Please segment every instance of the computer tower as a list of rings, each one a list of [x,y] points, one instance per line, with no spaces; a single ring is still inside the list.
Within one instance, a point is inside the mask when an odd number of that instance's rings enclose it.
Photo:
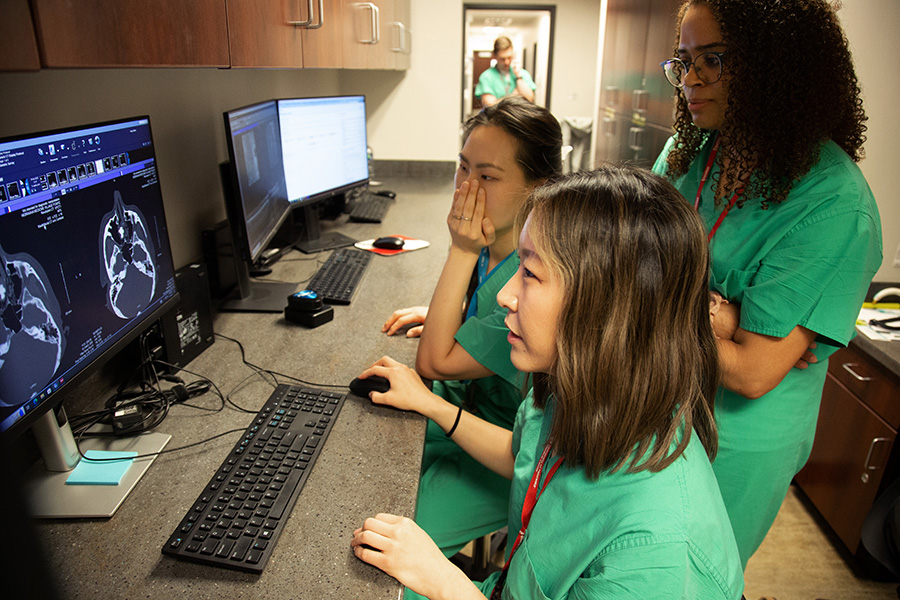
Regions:
[[[202,230],[201,237],[204,259],[206,264],[210,295],[216,299],[225,298],[237,284],[235,256],[230,228],[227,220],[223,220],[218,223]]]
[[[192,263],[176,271],[176,286],[180,295],[180,301],[178,305],[160,318],[160,326],[162,337],[162,348],[165,362],[182,367],[195,358],[214,342],[211,302],[207,271],[203,263]]]

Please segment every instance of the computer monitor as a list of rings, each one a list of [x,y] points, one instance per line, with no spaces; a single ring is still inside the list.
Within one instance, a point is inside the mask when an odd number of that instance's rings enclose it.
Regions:
[[[6,444],[31,427],[44,458],[31,477],[31,508],[40,516],[110,516],[153,459],[136,460],[120,486],[66,486],[65,479],[81,458],[60,404],[80,383],[178,303],[175,276],[149,118],[144,116],[91,125],[0,139],[0,433],[0,442]],[[142,453],[160,449],[170,436],[155,434],[96,442],[95,447],[105,449],[132,449]]]
[[[366,185],[369,177],[367,151],[365,96],[332,97],[279,99],[278,108],[285,180],[288,200],[303,213],[304,232],[294,246],[307,253],[354,244],[354,240],[337,232],[321,233],[319,225],[319,216],[314,203],[342,194],[354,188]]]
[[[288,296],[296,290],[297,285],[251,280],[250,276],[272,240],[291,215],[292,208],[288,200],[284,173],[277,101],[267,101],[229,111],[224,113],[229,162],[222,166],[222,177],[227,216],[231,230],[238,287],[235,297],[229,298],[219,308],[223,310],[244,311],[281,312],[286,304]]]

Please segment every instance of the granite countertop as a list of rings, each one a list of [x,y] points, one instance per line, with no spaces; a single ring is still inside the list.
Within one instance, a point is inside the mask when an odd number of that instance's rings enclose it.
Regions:
[[[863,333],[858,333],[856,337],[850,342],[850,345],[858,348],[884,367],[899,377],[900,377],[900,342],[889,342],[873,340],[867,337]]]
[[[112,519],[40,521],[37,529],[47,552],[49,565],[65,598],[316,598],[398,598],[402,589],[396,580],[355,558],[350,549],[351,533],[368,517],[384,511],[413,517],[426,421],[420,415],[372,405],[369,400],[349,395],[263,575],[255,575],[180,561],[161,555],[161,548],[240,435],[236,432],[193,448],[159,456]],[[452,196],[452,176],[382,178],[398,194],[382,225],[348,223],[346,215],[322,224],[323,231],[336,230],[360,240],[397,233],[430,241],[430,247],[389,257],[374,256],[351,305],[334,307],[334,321],[310,330],[285,321],[279,313],[217,313],[213,330],[242,342],[248,362],[316,384],[344,385],[383,354],[409,364],[413,364],[418,340],[383,335],[380,327],[394,309],[428,303],[450,243],[444,218]],[[242,363],[238,345],[219,337],[215,343],[186,367],[211,379],[235,404],[256,411],[272,391],[271,384]],[[157,431],[173,435],[168,447],[175,448],[248,425],[250,415],[229,406],[215,413],[177,405]],[[304,283],[325,257],[291,252],[274,265],[272,279]],[[191,402],[212,409],[220,403],[208,394]]]

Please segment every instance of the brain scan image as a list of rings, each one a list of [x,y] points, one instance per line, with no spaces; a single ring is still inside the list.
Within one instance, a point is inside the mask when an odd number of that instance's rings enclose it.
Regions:
[[[104,215],[101,224],[100,248],[105,279],[101,282],[107,289],[107,306],[119,317],[125,319],[136,316],[149,305],[154,295],[157,281],[156,266],[152,259],[154,255],[154,247],[151,240],[147,223],[137,207],[125,205],[121,193],[117,190],[114,194],[114,206],[112,211]]]
[[[44,269],[33,257],[27,254],[7,254],[0,245],[0,406],[16,406],[40,391],[53,377],[60,365],[66,341],[65,331],[61,328],[62,318],[59,306]]]

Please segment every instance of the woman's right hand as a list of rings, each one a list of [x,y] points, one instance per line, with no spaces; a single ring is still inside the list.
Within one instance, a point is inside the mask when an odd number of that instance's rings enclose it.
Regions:
[[[386,393],[372,392],[368,395],[373,403],[378,404],[388,405],[401,410],[415,411],[431,419],[436,407],[447,402],[430,391],[415,370],[389,357],[385,356],[380,359],[358,376],[362,379],[375,375],[387,378],[390,384],[390,388]]]
[[[415,325],[406,330],[406,337],[413,338],[420,336],[424,325],[428,310],[428,306],[416,306],[395,310],[382,327],[382,331],[390,336],[394,335],[401,329],[410,325]]]
[[[452,245],[471,253],[478,255],[483,248],[491,245],[496,240],[495,229],[491,221],[485,215],[486,192],[478,184],[477,180],[465,180],[454,193],[454,199],[447,219]]]

